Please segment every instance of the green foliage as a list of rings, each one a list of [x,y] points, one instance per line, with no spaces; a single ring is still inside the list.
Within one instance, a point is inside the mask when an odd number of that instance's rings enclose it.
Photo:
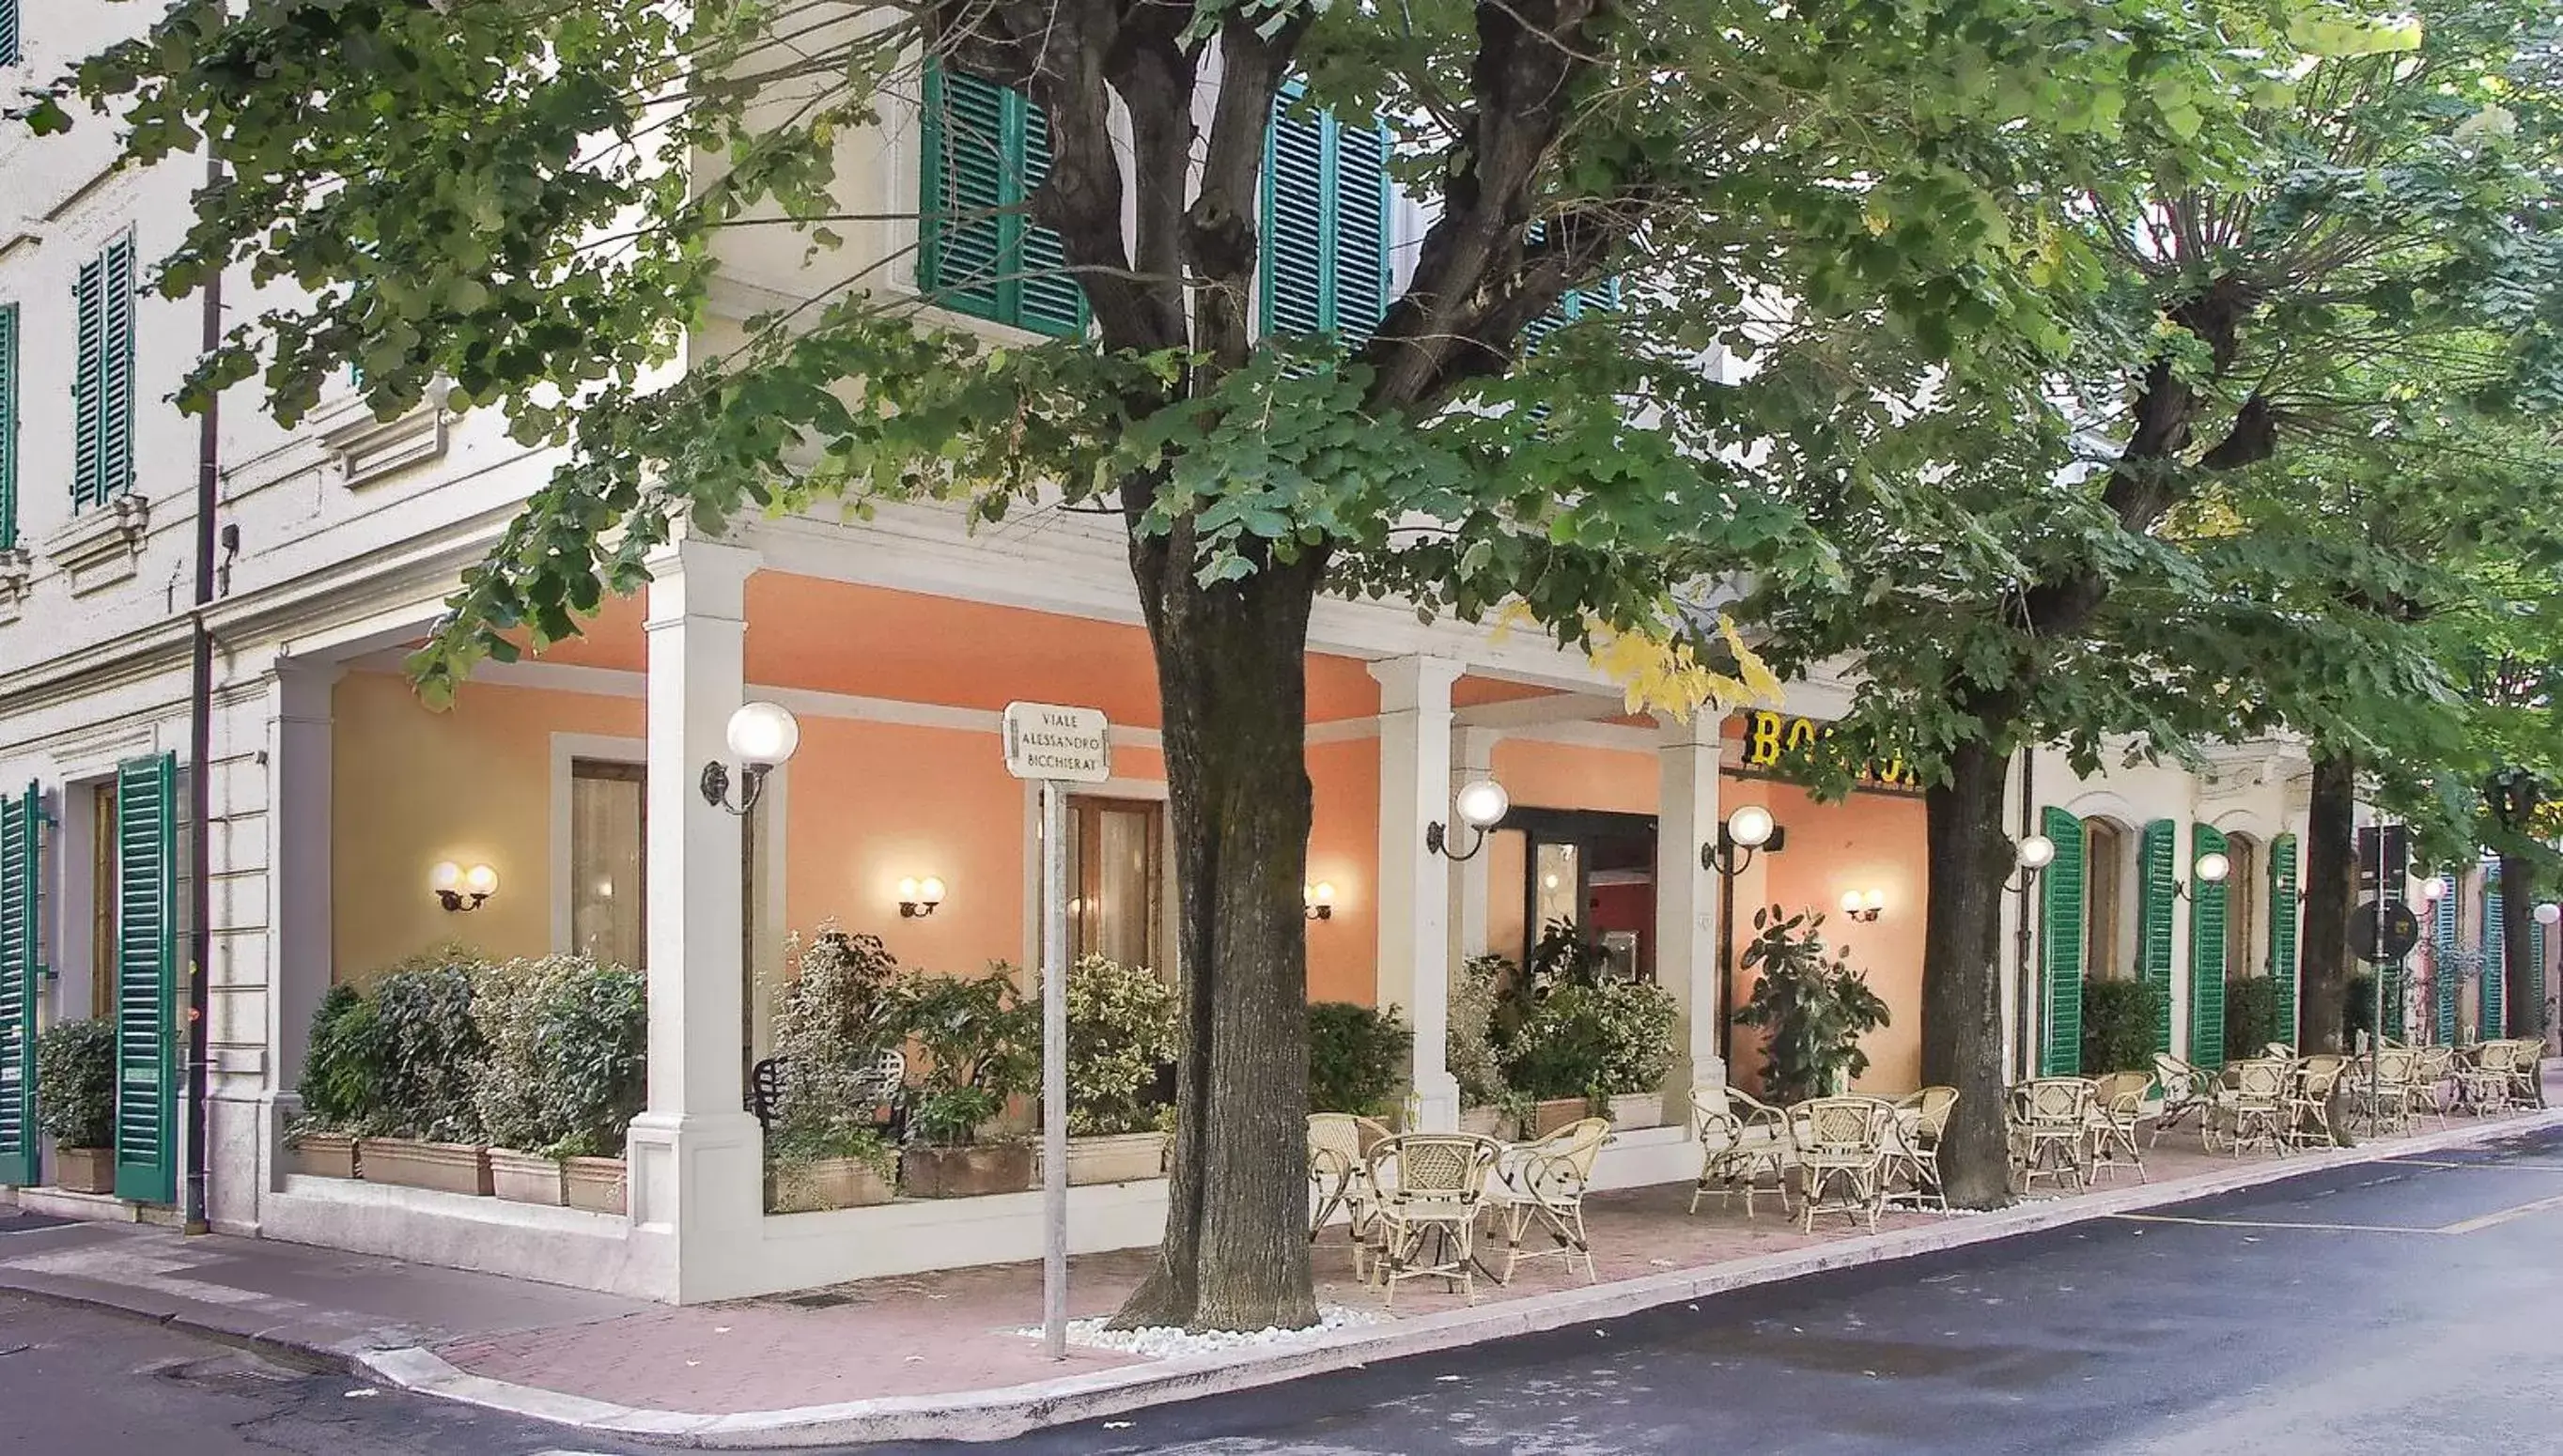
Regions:
[[[1662,1090],[1676,1054],[1673,1040],[1677,1008],[1670,992],[1653,981],[1604,982],[1592,993],[1610,1051],[1601,1069],[1599,1083],[1605,1097]]]
[[[1508,958],[1486,954],[1465,960],[1452,994],[1446,1035],[1446,1065],[1458,1084],[1463,1107],[1498,1107],[1506,1105],[1511,1095],[1495,1036],[1495,1021],[1499,1000],[1520,974]]]
[[[977,979],[922,974],[895,983],[893,997],[897,1022],[925,1059],[907,1121],[911,1140],[933,1146],[963,1146],[977,1142],[1013,1098],[1033,1093],[1040,1075],[1040,1006],[1019,997],[1011,968],[999,963]]]
[[[1347,1002],[1312,1002],[1307,1009],[1309,1110],[1383,1117],[1393,1111],[1411,1053],[1412,1033],[1393,1007],[1384,1009]]]
[[[1544,926],[1530,956],[1528,993],[1536,998],[1563,986],[1588,987],[1598,985],[1610,967],[1609,951],[1597,940],[1589,939],[1576,922],[1554,918]]]
[[[2351,973],[2344,981],[2343,1017],[2343,1046],[2354,1047],[2360,1034],[2372,1032],[2376,1024],[2377,982],[2374,971],[2360,970]],[[2389,1019],[2397,1013],[2397,1008],[2388,1007]]]
[[[2082,1071],[2089,1076],[2113,1071],[2151,1069],[2162,990],[2151,983],[2130,979],[2088,979],[2082,987]]]
[[[1127,967],[1104,956],[1087,956],[1074,963],[1067,984],[1069,1130],[1073,1136],[1127,1134],[1155,1130],[1164,1108],[1153,1096],[1161,1068],[1176,1057],[1178,1027],[1173,990],[1160,975],[1144,967]]]
[[[2279,1021],[2278,984],[2272,977],[2230,978],[2226,985],[2225,1048],[2228,1059],[2259,1056],[2261,1049],[2276,1038]]]
[[[375,1004],[350,984],[331,985],[313,1014],[302,1075],[297,1086],[304,1124],[313,1130],[362,1136],[381,1131],[386,1053]]]
[[[76,1020],[59,1023],[38,1034],[36,1041],[36,1073],[39,1096],[38,1121],[43,1132],[63,1148],[103,1149],[112,1145],[115,1089],[115,1029],[104,1020]]]
[[[493,968],[479,979],[471,1011],[488,1052],[475,1080],[475,1105],[483,1135],[493,1146],[564,1157],[620,1157],[627,1128],[646,1102],[648,1020],[646,976],[582,956],[568,955],[516,960]]]
[[[847,935],[830,923],[805,947],[796,936],[786,951],[794,970],[779,996],[773,1019],[774,1055],[790,1064],[765,1142],[768,1161],[779,1168],[823,1160],[858,1157],[888,1176],[892,1157],[880,1132],[880,1093],[869,1077],[885,1053],[904,1040],[896,989],[897,965],[878,937]]]
[[[1535,1001],[1512,1043],[1506,1069],[1507,1081],[1531,1100],[1603,1096],[1603,1081],[1617,1051],[1595,988],[1570,984],[1558,988]]]
[[[488,963],[466,948],[449,947],[401,962],[376,982],[370,994],[381,1054],[381,1131],[390,1136],[472,1144],[483,1140],[475,1089],[488,1046],[472,1014],[477,983],[491,971]]]
[[[1759,978],[1746,1003],[1735,1012],[1734,1020],[1766,1029],[1766,1091],[1774,1101],[1790,1103],[1843,1091],[1870,1063],[1859,1042],[1863,1034],[1888,1024],[1888,1008],[1850,964],[1847,951],[1829,952],[1820,930],[1824,916],[1806,911],[1790,916],[1776,906],[1754,912],[1755,936],[1741,956],[1741,969]]]

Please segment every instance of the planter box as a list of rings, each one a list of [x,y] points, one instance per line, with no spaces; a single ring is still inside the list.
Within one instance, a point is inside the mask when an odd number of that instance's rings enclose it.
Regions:
[[[1618,1095],[1607,1099],[1607,1114],[1615,1130],[1624,1132],[1663,1126],[1664,1100],[1663,1094],[1650,1092]]]
[[[566,1202],[564,1171],[560,1160],[493,1147],[488,1151],[489,1175],[492,1191],[502,1200],[561,1207]]]
[[[363,1181],[483,1196],[493,1193],[491,1170],[487,1150],[476,1146],[384,1138],[361,1139],[357,1153]]]
[[[57,1148],[53,1159],[54,1186],[69,1191],[92,1193],[111,1193],[114,1187],[112,1149]]]
[[[860,1160],[834,1159],[770,1169],[766,1176],[765,1198],[767,1211],[774,1213],[806,1212],[887,1203],[895,1195],[891,1180]]]
[[[1109,1135],[1071,1139],[1068,1144],[1068,1182],[1073,1185],[1112,1183],[1153,1180],[1163,1174],[1167,1138],[1161,1133],[1146,1132],[1126,1135]]]
[[[357,1178],[357,1142],[351,1135],[331,1133],[306,1133],[295,1139],[289,1150],[293,1173],[309,1176],[348,1179]]]
[[[588,1211],[624,1216],[628,1213],[625,1160],[617,1158],[574,1157],[563,1161],[566,1205]]]
[[[1492,1106],[1463,1108],[1458,1125],[1461,1132],[1501,1140],[1507,1139],[1513,1129],[1503,1110]]]
[[[1530,1133],[1531,1138],[1544,1137],[1591,1115],[1589,1102],[1582,1098],[1560,1098],[1540,1102],[1535,1106]]]
[[[905,1192],[921,1197],[964,1197],[1027,1190],[1033,1183],[1033,1148],[1028,1142],[955,1147],[912,1146],[903,1152],[901,1163],[901,1185]]]

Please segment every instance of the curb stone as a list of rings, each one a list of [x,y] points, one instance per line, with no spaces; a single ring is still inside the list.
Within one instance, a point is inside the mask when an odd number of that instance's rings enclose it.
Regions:
[[[722,1414],[640,1409],[467,1373],[425,1348],[309,1352],[345,1363],[401,1388],[595,1432],[704,1448],[846,1445],[898,1441],[994,1441],[1038,1429],[1627,1315],[1761,1285],[1979,1244],[2273,1183],[2309,1174],[2486,1142],[2504,1136],[2563,1126],[2563,1109],[2347,1149],[2324,1150],[2164,1183],[2132,1184],[1806,1248],[1431,1315],[1390,1325],[1352,1327],[1299,1345],[1227,1351],[990,1389]]]

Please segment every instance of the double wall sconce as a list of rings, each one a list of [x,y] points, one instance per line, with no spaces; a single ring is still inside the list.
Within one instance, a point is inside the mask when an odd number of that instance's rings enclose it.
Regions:
[[[700,781],[700,791],[706,803],[735,815],[746,816],[758,800],[767,774],[794,756],[800,735],[796,718],[786,709],[772,702],[751,701],[737,708],[727,721],[725,737],[729,753],[739,761],[740,796],[735,806],[730,801],[731,770],[717,759],[705,764]]]
[[[1319,881],[1303,887],[1304,913],[1307,919],[1317,921],[1328,921],[1333,918],[1336,890],[1330,882]]]
[[[897,885],[900,917],[908,919],[922,919],[932,915],[945,898],[946,886],[939,877],[928,876],[921,878],[902,878]]]
[[[1881,917],[1885,900],[1883,891],[1873,888],[1866,891],[1854,890],[1846,891],[1840,902],[1842,911],[1848,918],[1865,923],[1873,923]]]
[[[2173,887],[2174,898],[2193,897],[2196,886],[2222,884],[2231,872],[2231,860],[2224,852],[2211,851],[2198,857],[2194,864],[2194,881],[2174,880]]]
[[[1500,785],[1491,780],[1477,780],[1465,785],[1455,797],[1454,807],[1458,820],[1475,832],[1475,838],[1467,852],[1455,852],[1450,848],[1446,823],[1434,820],[1427,825],[1425,839],[1427,850],[1461,862],[1473,858],[1484,847],[1490,828],[1504,818],[1509,809],[1508,795]]]
[[[488,864],[475,864],[467,870],[451,860],[436,863],[431,872],[431,889],[447,912],[468,912],[479,908],[498,889],[498,878],[495,871]]]
[[[1734,811],[1720,826],[1716,841],[1701,846],[1700,865],[1729,879],[1741,874],[1758,852],[1780,853],[1785,843],[1785,828],[1777,824],[1769,810],[1761,806],[1744,806]]]
[[[2024,891],[2034,886],[2056,857],[2057,846],[2054,840],[2043,834],[2033,833],[2017,841],[2015,859],[2018,875],[2006,881],[2005,889],[2013,891]]]

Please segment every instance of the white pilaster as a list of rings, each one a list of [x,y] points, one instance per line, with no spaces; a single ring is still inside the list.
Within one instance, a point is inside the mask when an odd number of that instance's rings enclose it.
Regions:
[[[1477,834],[1451,822],[1452,688],[1461,674],[1461,664],[1447,659],[1412,656],[1373,662],[1369,671],[1381,683],[1378,996],[1381,1003],[1402,1006],[1414,1031],[1412,1079],[1423,1130],[1456,1129],[1460,1093],[1445,1063],[1451,965],[1451,873],[1443,858],[1425,846],[1428,823],[1448,823],[1453,850],[1467,852]]]
[[[1675,1059],[1666,1087],[1668,1121],[1688,1119],[1688,1092],[1696,1084],[1725,1085],[1725,1067],[1717,1045],[1722,989],[1719,984],[1719,876],[1699,864],[1702,845],[1714,842],[1721,819],[1719,718],[1703,710],[1686,722],[1665,720],[1661,728],[1655,903],[1656,980],[1672,994],[1677,1006]]]
[[[744,696],[744,586],[760,561],[752,550],[688,538],[654,554],[645,625],[648,657],[646,797],[650,1030],[647,1108],[630,1133],[630,1211],[636,1235],[664,1241],[666,1293],[682,1303],[719,1290],[717,1263],[761,1237],[761,1133],[744,1106],[738,1041],[743,1005],[742,819],[702,799],[698,786],[704,764],[727,759],[725,726]]]
[[[1481,854],[1451,865],[1454,896],[1451,923],[1452,965],[1457,966],[1487,952],[1487,927],[1489,908],[1489,855]],[[1453,797],[1470,782],[1493,778],[1493,749],[1501,734],[1495,729],[1460,728],[1452,736],[1452,768],[1448,779]]]
[[[311,1018],[332,980],[333,686],[345,669],[337,663],[300,663],[290,659],[279,662],[269,693],[266,732],[269,802],[267,1041],[270,1048],[261,1100],[266,1104],[258,1152],[262,1189],[279,1185],[283,1131],[300,1112],[297,1088],[307,1052]]]

